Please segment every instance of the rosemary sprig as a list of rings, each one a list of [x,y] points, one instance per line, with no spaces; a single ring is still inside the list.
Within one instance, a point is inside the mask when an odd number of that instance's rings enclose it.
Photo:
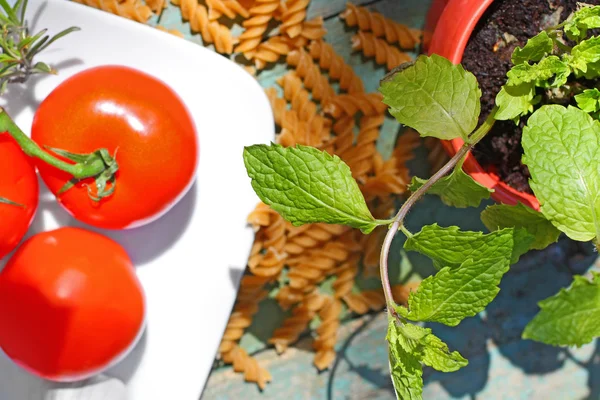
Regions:
[[[25,18],[25,12],[27,5],[27,0],[18,0],[12,8],[6,0],[0,0],[0,22],[2,29],[0,40],[0,94],[4,93],[8,84],[16,82],[20,83],[24,82],[32,75],[42,73],[57,73],[50,66],[43,62],[34,62],[34,57],[58,39],[74,31],[80,30],[78,27],[71,27],[60,32],[54,36],[46,35],[46,28],[31,36]]]

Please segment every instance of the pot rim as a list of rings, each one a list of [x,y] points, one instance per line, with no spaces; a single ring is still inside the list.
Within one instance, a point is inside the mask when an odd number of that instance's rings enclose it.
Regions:
[[[474,29],[484,13],[494,0],[449,0],[442,12],[435,27],[427,53],[430,55],[434,53],[443,56],[455,64],[460,63],[466,46]],[[473,155],[468,153],[462,168],[479,183],[495,191],[490,195],[495,201],[506,204],[515,205],[520,202],[536,210],[540,210],[540,204],[536,197],[530,194],[518,191],[502,181],[498,175],[484,170]],[[454,139],[450,141],[441,141],[446,152],[452,157],[465,142],[461,139]]]

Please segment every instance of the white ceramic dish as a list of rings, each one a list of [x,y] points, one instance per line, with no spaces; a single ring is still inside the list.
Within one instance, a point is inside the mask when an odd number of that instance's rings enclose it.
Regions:
[[[83,29],[59,40],[39,58],[57,68],[60,74],[32,79],[24,86],[12,86],[0,101],[24,131],[29,132],[36,107],[54,87],[73,74],[86,68],[106,64],[120,64],[136,68],[162,79],[180,95],[192,113],[199,133],[200,154],[197,181],[185,198],[166,215],[152,224],[132,230],[119,232],[101,231],[124,245],[136,264],[148,301],[147,330],[136,348],[125,360],[107,373],[126,382],[129,400],[196,400],[200,396],[236,295],[238,281],[246,262],[253,236],[245,218],[258,201],[251,188],[243,165],[242,154],[243,146],[255,143],[268,143],[275,135],[269,102],[255,79],[238,66],[214,52],[152,28],[77,4],[61,0],[29,0],[28,19],[33,32],[45,27],[53,34],[73,24]],[[48,389],[56,385],[34,378],[15,366],[0,351],[0,400],[41,400]],[[83,226],[62,210],[42,184],[40,208],[29,234],[66,225]]]

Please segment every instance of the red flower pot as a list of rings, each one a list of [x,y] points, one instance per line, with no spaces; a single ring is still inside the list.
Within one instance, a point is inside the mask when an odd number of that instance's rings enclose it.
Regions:
[[[461,62],[464,51],[471,34],[483,14],[493,0],[435,0],[427,19],[427,25],[436,25],[431,40],[427,49],[428,54],[438,54],[456,64]],[[479,183],[495,190],[491,197],[498,202],[512,205],[520,202],[534,209],[539,210],[539,201],[532,195],[517,191],[500,180],[500,177],[495,174],[486,172],[472,155],[468,154],[464,164],[464,170]],[[455,139],[451,141],[442,141],[446,151],[450,156],[454,155],[464,142],[460,139]]]

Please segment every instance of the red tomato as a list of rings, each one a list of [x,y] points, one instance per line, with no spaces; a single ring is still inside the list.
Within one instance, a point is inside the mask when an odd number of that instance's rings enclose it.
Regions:
[[[100,228],[119,229],[140,226],[155,220],[169,210],[187,192],[193,181],[197,164],[198,150],[197,137],[194,123],[187,109],[175,92],[162,82],[151,76],[130,68],[118,66],[103,66],[86,70],[71,77],[58,86],[42,103],[36,113],[32,128],[32,139],[41,145],[64,150],[73,153],[89,153],[100,148],[106,148],[111,154],[115,154],[119,167],[115,192],[98,203],[88,197],[88,187],[93,187],[93,179],[86,179],[62,194],[57,194],[71,177],[67,174],[42,162],[37,163],[42,178],[64,207],[77,219]]]
[[[22,151],[16,142],[6,133],[0,133],[0,198],[20,204],[20,207],[0,201],[0,259],[2,258],[16,247],[27,231],[35,214],[38,203],[38,182],[34,167],[30,159]]]
[[[88,378],[116,362],[129,351],[140,336],[144,325],[145,307],[144,295],[133,266],[125,250],[118,244],[105,236],[78,228],[62,228],[57,230],[36,235],[26,241],[15,253],[0,274],[0,346],[13,361],[30,372],[47,379],[58,381],[71,381]]]

